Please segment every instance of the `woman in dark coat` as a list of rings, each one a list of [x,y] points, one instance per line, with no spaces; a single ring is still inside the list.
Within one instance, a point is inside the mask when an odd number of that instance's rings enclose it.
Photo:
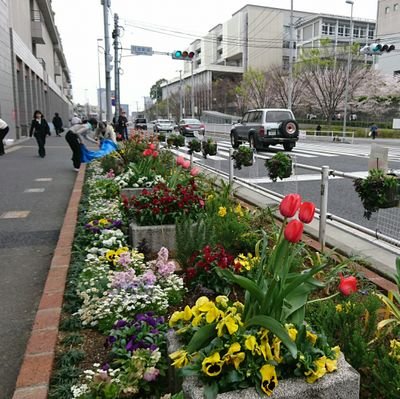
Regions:
[[[50,135],[50,131],[49,126],[47,122],[44,118],[42,113],[38,110],[34,112],[33,119],[31,123],[30,133],[30,137],[35,136],[38,146],[38,151],[40,158],[44,158],[46,154],[45,149],[46,135]]]

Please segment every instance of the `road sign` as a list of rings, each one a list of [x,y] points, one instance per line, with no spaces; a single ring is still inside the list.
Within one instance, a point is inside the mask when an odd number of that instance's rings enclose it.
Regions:
[[[153,55],[153,51],[152,47],[136,46],[132,45],[131,48],[131,54],[138,55],[142,55],[151,56]]]

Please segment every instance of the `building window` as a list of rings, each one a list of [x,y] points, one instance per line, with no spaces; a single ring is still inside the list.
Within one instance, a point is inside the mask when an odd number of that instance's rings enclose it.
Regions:
[[[339,25],[338,28],[338,36],[344,36],[344,27],[343,25]]]
[[[358,26],[354,26],[353,31],[353,37],[357,38],[360,37],[360,28]]]
[[[360,38],[365,38],[366,36],[366,28],[364,27],[360,27]]]
[[[345,36],[348,37],[350,36],[350,26],[345,26]]]
[[[322,33],[323,35],[327,35],[328,33],[328,25],[326,24],[322,24]]]
[[[335,35],[335,26],[333,25],[329,25],[329,35]]]
[[[289,70],[289,56],[283,56],[282,59],[282,66],[283,70]]]
[[[398,11],[399,9],[399,4],[397,3],[395,3],[393,7],[394,12],[395,11]]]
[[[385,14],[389,14],[390,11],[390,7],[385,7]]]
[[[374,37],[374,29],[369,29],[368,32],[368,39],[373,39]]]
[[[283,42],[282,47],[285,48],[290,48],[290,41],[286,40],[283,40]]]

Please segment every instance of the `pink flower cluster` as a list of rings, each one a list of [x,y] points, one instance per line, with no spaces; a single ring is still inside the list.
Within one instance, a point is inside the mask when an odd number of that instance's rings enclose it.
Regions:
[[[158,257],[156,261],[156,265],[157,271],[162,277],[166,277],[171,274],[175,271],[175,265],[172,261],[168,261],[169,253],[167,248],[163,247],[162,247],[158,253]]]
[[[149,143],[147,149],[146,148],[143,152],[143,156],[148,157],[153,156],[151,157],[156,158],[159,154],[157,150],[156,152],[156,148],[155,144],[151,143]]]
[[[179,166],[180,166],[185,169],[189,169],[191,165],[189,160],[184,160],[186,159],[182,156],[178,156],[176,160],[176,164]],[[196,176],[200,173],[200,169],[196,167],[195,167],[190,170],[191,177],[192,176]]]

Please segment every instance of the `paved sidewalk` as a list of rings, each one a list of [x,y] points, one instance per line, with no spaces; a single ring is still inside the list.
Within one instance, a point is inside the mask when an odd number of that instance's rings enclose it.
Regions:
[[[16,380],[31,330],[33,322],[58,238],[77,173],[73,169],[71,159],[71,150],[63,137],[50,136],[46,142],[46,158],[38,158],[36,141],[32,139],[24,140],[6,148],[6,155],[0,157],[0,298],[0,399],[10,399],[14,391]]]

